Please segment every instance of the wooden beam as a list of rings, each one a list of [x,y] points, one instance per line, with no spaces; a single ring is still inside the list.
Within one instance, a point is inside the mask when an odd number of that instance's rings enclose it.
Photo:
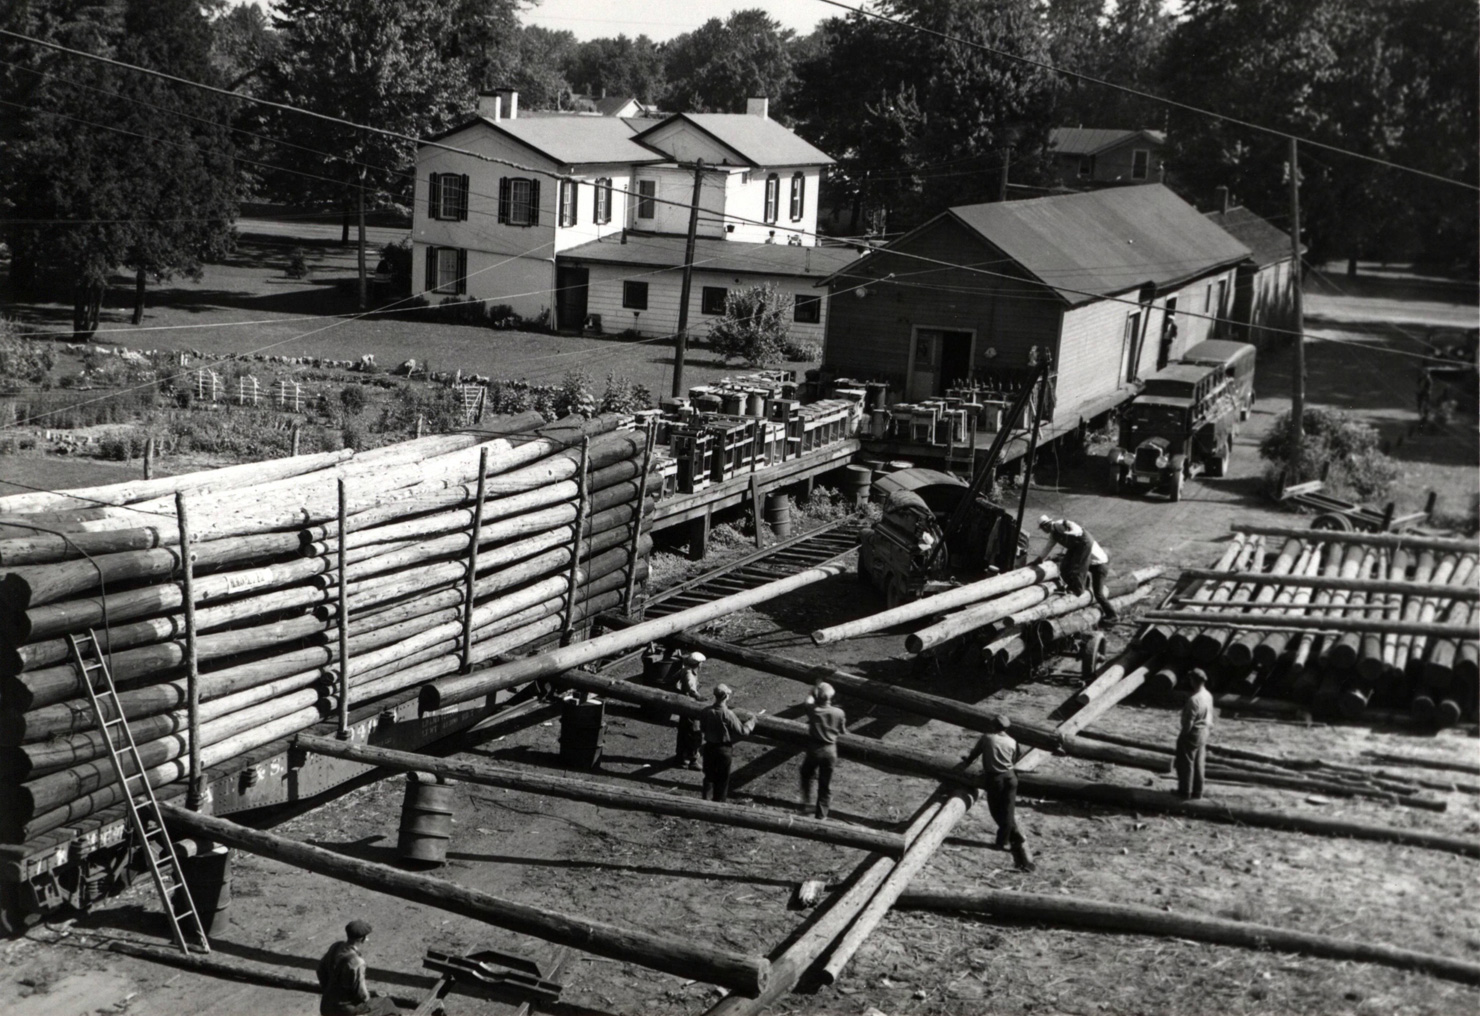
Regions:
[[[1183,578],[1218,581],[1231,579],[1245,584],[1344,590],[1438,597],[1443,599],[1473,601],[1480,600],[1480,587],[1416,582],[1385,579],[1349,579],[1316,575],[1259,573],[1224,571],[1216,569],[1186,569],[1181,573]]]
[[[1272,612],[1207,612],[1159,610],[1146,612],[1144,620],[1222,628],[1251,628],[1260,627],[1305,629],[1338,632],[1370,632],[1432,636],[1441,638],[1474,639],[1480,636],[1480,632],[1467,624],[1428,623],[1349,616],[1313,616]]]
[[[1254,535],[1283,537],[1317,541],[1394,548],[1421,549],[1475,553],[1480,547],[1480,541],[1475,538],[1454,538],[1402,533],[1368,533],[1292,527],[1267,526],[1233,522],[1230,527],[1233,532]]]

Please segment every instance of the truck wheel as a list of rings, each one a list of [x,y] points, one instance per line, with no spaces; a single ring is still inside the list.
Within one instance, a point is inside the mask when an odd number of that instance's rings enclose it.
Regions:
[[[1173,502],[1180,502],[1182,495],[1184,480],[1184,473],[1182,469],[1177,469],[1173,474],[1171,483],[1170,494],[1170,500]]]

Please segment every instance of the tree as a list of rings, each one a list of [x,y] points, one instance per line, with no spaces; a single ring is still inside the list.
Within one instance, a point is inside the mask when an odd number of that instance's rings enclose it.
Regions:
[[[1196,96],[1199,105],[1293,135],[1476,183],[1476,9],[1464,0],[1372,0],[1358,5],[1340,0],[1191,0],[1167,45],[1161,90],[1167,94]],[[1313,263],[1346,256],[1354,270],[1356,257],[1403,257],[1426,247],[1443,257],[1474,256],[1477,210],[1474,194],[1312,146],[1301,151],[1303,235]],[[1258,213],[1278,220],[1287,206],[1287,140],[1202,114],[1172,110],[1168,141],[1177,176],[1193,201],[1211,202],[1215,188],[1223,184]],[[1465,214],[1455,215],[1455,198],[1464,202]]]
[[[789,340],[792,298],[769,283],[745,288],[729,290],[726,296],[724,314],[711,327],[707,342],[725,360],[736,359],[753,366],[763,366],[784,361]]]
[[[0,206],[5,214],[4,237],[13,254],[12,282],[21,291],[35,293],[46,281],[63,277],[72,283],[75,333],[84,338],[94,333],[109,275],[121,265],[132,270],[136,278],[135,324],[142,320],[146,280],[200,275],[202,263],[228,250],[237,201],[237,176],[228,129],[229,101],[201,90],[92,60],[7,40],[0,94],[21,111],[7,116],[0,183]],[[107,6],[52,0],[12,7],[6,26],[74,48],[206,83],[220,82],[211,58],[212,27],[193,0],[127,0]]]
[[[657,103],[666,86],[664,50],[645,35],[629,38],[623,34],[613,38],[599,38],[580,44],[565,66],[565,76],[576,90],[595,95],[632,96],[646,103]]]
[[[775,117],[784,117],[795,82],[791,47],[796,35],[758,8],[736,11],[723,22],[714,17],[692,32],[677,37],[668,44],[666,67],[667,85],[662,99],[663,108],[681,112],[744,112],[747,97],[768,97]]]
[[[1049,0],[1046,13],[1050,55],[1056,67],[1155,94],[1157,90],[1165,45],[1176,22],[1160,0]],[[1160,128],[1165,122],[1165,107],[1160,103],[1066,74],[1057,104],[1059,125],[1113,128]]]
[[[521,108],[536,110],[567,110],[571,108],[572,86],[562,69],[572,60],[578,46],[574,34],[568,31],[554,31],[534,25],[524,27],[519,37],[517,68],[511,74],[507,83],[519,91]]]

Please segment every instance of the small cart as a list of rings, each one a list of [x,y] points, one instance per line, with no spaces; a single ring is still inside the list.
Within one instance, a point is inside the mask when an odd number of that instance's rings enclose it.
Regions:
[[[1323,479],[1285,486],[1283,482],[1276,500],[1283,502],[1293,502],[1318,513],[1311,523],[1311,528],[1344,531],[1386,532],[1398,530],[1429,520],[1435,506],[1437,494],[1433,491],[1429,492],[1423,511],[1402,515],[1395,515],[1395,504],[1390,502],[1381,510],[1357,504],[1325,493]]]

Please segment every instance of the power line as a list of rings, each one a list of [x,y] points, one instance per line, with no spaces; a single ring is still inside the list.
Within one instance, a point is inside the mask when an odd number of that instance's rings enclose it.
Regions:
[[[911,24],[899,18],[843,3],[839,0],[817,0],[822,3],[865,17],[983,51],[1005,59],[1112,89],[1141,98],[1271,135],[1286,140],[1294,139],[1304,144],[1473,191],[1480,191],[1480,186],[1388,160],[1380,157],[1312,139],[1118,83],[1061,67],[1047,61],[1021,55],[923,26]]]

